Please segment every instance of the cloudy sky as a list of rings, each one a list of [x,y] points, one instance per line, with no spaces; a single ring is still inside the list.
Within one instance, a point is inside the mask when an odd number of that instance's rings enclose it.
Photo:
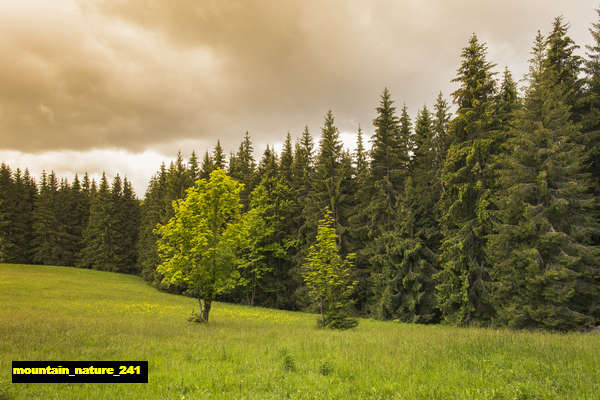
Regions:
[[[553,18],[561,14],[571,25],[570,34],[581,47],[590,42],[589,27],[598,20],[594,9],[600,5],[596,0],[527,0],[484,1],[480,0],[375,0],[371,2],[343,0],[173,0],[0,0],[0,140],[0,160],[15,168],[29,168],[37,177],[43,169],[71,178],[75,172],[119,174],[130,177],[139,196],[162,161],[171,161],[180,149],[187,158],[193,149],[202,154],[220,139],[226,151],[235,150],[245,131],[249,131],[258,152],[268,144],[279,146],[288,130],[296,138],[306,124],[316,138],[325,112],[332,108],[345,143],[351,148],[358,124],[370,135],[375,106],[384,87],[389,87],[398,106],[405,102],[412,116],[425,104],[431,105],[440,89],[448,98],[461,51],[473,31],[488,44],[490,61],[497,63],[498,72],[508,65],[517,79],[526,72],[528,55],[536,31],[549,32]]]

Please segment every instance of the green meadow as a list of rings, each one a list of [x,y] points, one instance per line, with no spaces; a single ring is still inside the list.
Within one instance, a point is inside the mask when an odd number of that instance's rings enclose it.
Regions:
[[[186,318],[198,307],[194,299],[159,292],[134,276],[74,268],[0,264],[0,399],[445,399],[600,399],[600,335],[575,333],[566,334],[420,325],[362,320],[356,329],[348,332],[316,329],[316,315],[218,303],[214,304],[209,324],[189,323]],[[11,384],[11,360],[149,360],[149,384]]]

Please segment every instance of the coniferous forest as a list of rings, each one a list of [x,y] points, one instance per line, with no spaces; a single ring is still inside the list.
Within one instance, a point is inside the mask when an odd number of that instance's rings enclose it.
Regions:
[[[188,161],[181,154],[168,166],[161,164],[140,201],[126,178],[90,180],[87,174],[67,180],[49,172],[35,180],[29,173],[2,163],[0,170],[0,262],[74,266],[135,274],[168,291],[185,292],[186,287],[162,287],[155,228],[174,216],[173,201],[185,197],[186,190],[218,168],[244,185],[240,197],[244,214],[254,210],[263,222],[261,234],[248,244],[257,264],[251,283],[221,296],[220,300],[292,310],[312,309],[308,290],[302,279],[302,268],[326,211],[335,230],[342,259],[353,253],[352,279],[356,282],[351,295],[352,313],[361,316],[418,323],[448,323],[458,325],[485,325],[527,329],[584,330],[600,325],[600,19],[590,29],[594,45],[583,48],[584,57],[579,56],[579,46],[569,37],[568,23],[558,16],[547,33],[532,38],[528,73],[521,85],[508,68],[499,72],[487,53],[487,46],[474,34],[461,52],[455,79],[456,89],[448,99],[441,93],[413,117],[386,88],[375,105],[374,134],[369,139],[358,126],[356,152],[343,150],[333,111],[326,112],[320,133],[305,130],[294,141],[288,133],[280,155],[270,146],[256,160],[251,136],[246,132],[237,150],[227,156],[220,144],[201,155],[192,150]]]

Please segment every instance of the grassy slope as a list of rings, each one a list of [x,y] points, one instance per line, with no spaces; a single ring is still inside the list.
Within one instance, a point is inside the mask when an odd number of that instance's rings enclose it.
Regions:
[[[211,324],[205,325],[189,323],[185,319],[198,304],[192,299],[158,292],[136,277],[74,268],[13,265],[0,264],[0,398],[32,399],[127,398],[152,399],[238,398],[257,399],[266,398],[497,399],[600,399],[600,335],[532,333],[403,324],[362,320],[357,330],[342,332],[315,329],[315,315],[271,310],[218,303],[213,307]],[[149,360],[149,384],[10,384],[10,360]]]

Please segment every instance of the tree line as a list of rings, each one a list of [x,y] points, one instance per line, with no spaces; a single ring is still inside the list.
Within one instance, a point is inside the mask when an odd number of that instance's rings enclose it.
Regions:
[[[194,151],[186,163],[180,153],[168,167],[163,164],[148,185],[143,201],[137,201],[128,181],[116,175],[110,187],[104,175],[99,185],[84,176],[81,183],[76,175],[72,183],[44,174],[38,186],[27,172],[13,171],[4,164],[0,169],[0,259],[4,262],[68,265],[139,274],[154,285],[180,293],[188,289],[185,284],[165,285],[159,268],[156,226],[167,224],[174,215],[173,200],[183,199],[187,190],[219,168],[240,183],[241,214],[258,221],[244,243],[251,260],[241,273],[248,283],[218,297],[223,300],[294,310],[311,309],[310,289],[302,280],[302,268],[315,241],[320,220],[330,221],[342,260],[352,254],[352,305],[355,314],[382,319],[421,323],[470,324],[577,331],[600,324],[600,22],[590,28],[594,40],[583,59],[576,54],[577,46],[568,34],[568,24],[556,17],[549,34],[535,36],[525,87],[521,91],[507,68],[499,78],[487,56],[487,47],[474,34],[461,54],[453,95],[454,113],[440,92],[432,109],[424,106],[413,120],[404,105],[397,111],[389,89],[382,91],[369,148],[359,126],[355,153],[343,149],[332,111],[326,113],[317,145],[307,127],[294,143],[289,132],[280,155],[268,146],[259,160],[255,160],[252,140],[247,132],[237,150],[226,157],[220,143],[200,160]]]

